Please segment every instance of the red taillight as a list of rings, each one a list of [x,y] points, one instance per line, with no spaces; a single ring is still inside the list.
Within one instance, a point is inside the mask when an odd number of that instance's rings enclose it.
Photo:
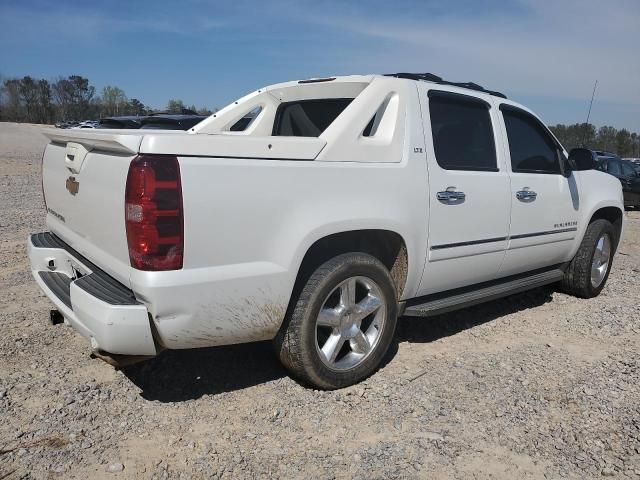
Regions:
[[[136,269],[152,271],[181,269],[183,264],[183,219],[182,196],[179,165],[177,157],[168,155],[139,155],[130,164],[127,178],[125,198],[125,215],[128,246],[131,265]]]

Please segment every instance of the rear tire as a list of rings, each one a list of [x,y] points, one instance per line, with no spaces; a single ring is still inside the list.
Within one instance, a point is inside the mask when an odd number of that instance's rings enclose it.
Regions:
[[[392,341],[397,321],[397,299],[394,284],[389,272],[381,262],[374,257],[363,253],[346,253],[330,259],[315,270],[306,282],[274,341],[275,347],[281,361],[291,374],[304,382],[319,388],[328,390],[341,388],[357,383],[375,372],[384,358]]]
[[[561,282],[562,289],[567,293],[580,298],[593,298],[600,294],[606,283],[615,251],[616,234],[613,226],[608,220],[598,219],[589,224],[579,248],[566,271]]]

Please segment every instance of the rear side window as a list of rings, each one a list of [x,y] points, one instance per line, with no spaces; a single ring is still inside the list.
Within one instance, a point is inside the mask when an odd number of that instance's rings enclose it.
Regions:
[[[511,159],[512,172],[555,174],[561,173],[557,146],[547,131],[542,127],[537,119],[523,111],[503,107],[503,115],[506,127]]]
[[[304,100],[283,103],[278,107],[274,124],[273,132],[273,136],[318,137],[342,112],[354,99],[348,98]]]
[[[429,91],[429,105],[431,125],[436,161],[441,168],[451,170],[498,171],[497,167],[495,143],[489,110],[489,105],[482,100],[467,96],[442,92]]]
[[[254,121],[262,111],[262,107],[258,106],[245,115],[239,120],[228,129],[236,132],[241,131],[245,131]]]

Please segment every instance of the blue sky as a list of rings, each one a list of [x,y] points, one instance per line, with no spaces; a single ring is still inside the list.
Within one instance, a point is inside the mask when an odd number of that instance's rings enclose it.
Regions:
[[[336,0],[213,1],[197,0],[173,1],[121,0],[86,1],[0,0],[0,76],[30,76],[50,78],[78,73],[89,78],[98,91],[107,84],[122,87],[128,96],[155,107],[163,107],[170,98],[179,98],[195,106],[222,107],[234,99],[267,84],[294,79],[341,74],[405,71],[432,72],[454,81],[474,81],[532,107],[548,124],[584,122],[594,81],[599,80],[591,122],[640,132],[640,0],[461,0],[437,1],[397,0],[348,2]]]

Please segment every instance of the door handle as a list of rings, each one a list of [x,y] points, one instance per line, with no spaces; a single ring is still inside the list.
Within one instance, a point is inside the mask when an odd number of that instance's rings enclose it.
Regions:
[[[466,198],[466,194],[461,191],[455,191],[456,187],[449,187],[444,191],[437,192],[437,200],[441,202],[446,204],[450,204],[464,201]]]
[[[533,201],[537,198],[537,194],[536,192],[529,189],[529,187],[524,187],[523,190],[517,191],[516,193],[516,197],[518,200],[525,201]]]

